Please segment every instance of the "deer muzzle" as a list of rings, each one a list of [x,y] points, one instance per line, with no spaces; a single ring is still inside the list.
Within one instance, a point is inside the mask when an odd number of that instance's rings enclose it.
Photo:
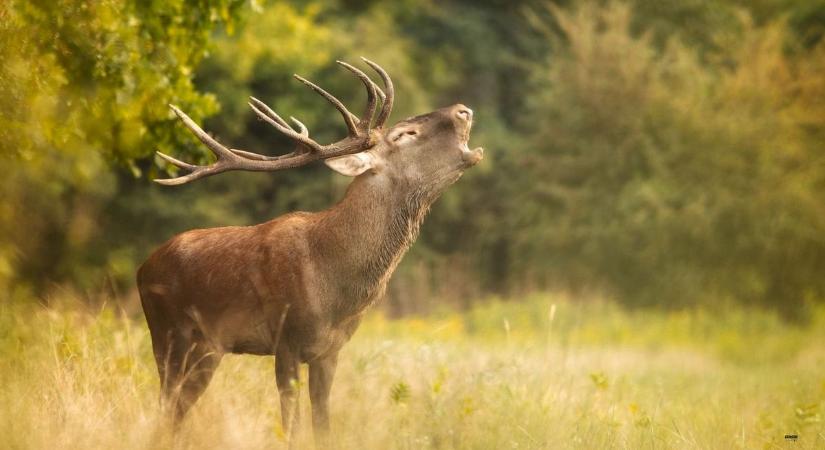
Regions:
[[[483,155],[484,151],[482,147],[478,147],[472,150],[469,149],[466,143],[463,145],[461,150],[462,154],[462,159],[465,163],[468,168],[475,165],[483,159]]]

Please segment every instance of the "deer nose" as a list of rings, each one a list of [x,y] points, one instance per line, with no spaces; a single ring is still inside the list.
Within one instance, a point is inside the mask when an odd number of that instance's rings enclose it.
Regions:
[[[472,110],[462,105],[459,105],[455,113],[457,117],[461,119],[461,120],[468,121],[472,120],[473,112]]]

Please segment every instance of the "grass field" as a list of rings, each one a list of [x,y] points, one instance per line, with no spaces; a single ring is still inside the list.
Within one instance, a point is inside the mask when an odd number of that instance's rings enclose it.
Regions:
[[[720,448],[825,449],[825,309],[815,309],[809,325],[789,325],[767,312],[736,308],[674,312],[626,311],[604,301],[578,302],[556,295],[536,295],[518,302],[490,300],[463,314],[446,312],[425,317],[391,321],[376,313],[370,316],[343,353],[332,395],[333,434],[341,449]],[[147,331],[140,315],[109,306],[91,311],[70,300],[56,298],[54,307],[33,306],[20,300],[0,303],[0,447],[14,449],[285,448],[271,358],[228,356],[180,434],[173,437],[160,426],[157,397],[158,384]],[[302,448],[312,448],[306,392],[302,393],[303,426],[297,437]],[[785,441],[784,434],[798,434],[798,441]]]

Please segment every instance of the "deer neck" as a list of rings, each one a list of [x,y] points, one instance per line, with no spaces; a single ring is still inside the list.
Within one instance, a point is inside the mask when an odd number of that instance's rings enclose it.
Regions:
[[[314,230],[313,244],[325,272],[329,273],[337,287],[343,291],[341,301],[350,313],[368,305],[382,295],[388,280],[403,255],[417,237],[420,225],[437,195],[378,175],[357,177],[348,189],[343,199],[336,205],[323,213]]]

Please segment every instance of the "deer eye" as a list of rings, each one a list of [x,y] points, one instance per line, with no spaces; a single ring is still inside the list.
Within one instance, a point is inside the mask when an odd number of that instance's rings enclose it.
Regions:
[[[415,130],[405,130],[407,131],[400,132],[394,136],[392,137],[392,141],[397,142],[403,138],[416,136],[419,133]]]

